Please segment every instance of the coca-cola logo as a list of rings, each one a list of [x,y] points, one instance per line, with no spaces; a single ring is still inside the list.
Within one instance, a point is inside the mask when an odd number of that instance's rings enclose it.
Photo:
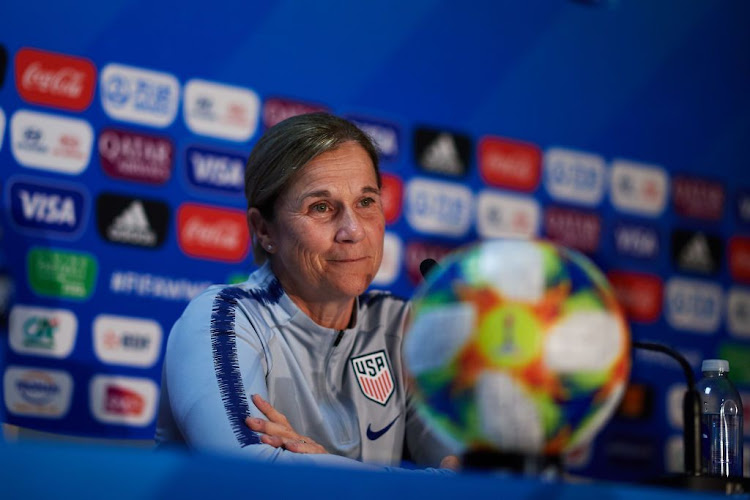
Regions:
[[[177,218],[178,236],[178,244],[184,253],[192,257],[231,262],[240,262],[247,256],[249,239],[244,211],[191,203],[185,203],[178,208]]]
[[[96,69],[92,62],[86,59],[28,48],[23,48],[17,53],[15,61],[15,78],[18,92],[24,100],[31,103],[78,111],[86,109],[92,101],[96,77]]]

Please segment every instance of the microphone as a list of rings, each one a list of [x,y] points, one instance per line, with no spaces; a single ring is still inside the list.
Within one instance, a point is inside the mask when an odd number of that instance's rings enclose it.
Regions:
[[[687,359],[679,352],[665,345],[653,342],[632,341],[633,348],[648,350],[662,353],[671,357],[679,363],[683,371],[687,384],[687,388],[683,400],[683,431],[684,465],[685,473],[689,476],[700,476],[701,470],[701,399],[696,387],[696,383],[693,371]]]
[[[420,262],[419,269],[421,274],[423,278],[426,278],[429,272],[434,268],[439,267],[437,261],[431,258],[427,258]]]

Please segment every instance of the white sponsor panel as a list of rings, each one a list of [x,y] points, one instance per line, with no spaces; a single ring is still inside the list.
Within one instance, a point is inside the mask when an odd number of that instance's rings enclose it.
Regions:
[[[149,319],[100,314],[93,321],[94,350],[97,356],[101,361],[107,363],[140,367],[149,367],[156,363],[161,349],[162,337],[162,329],[158,322]]]
[[[257,95],[249,89],[196,79],[187,82],[185,86],[183,111],[185,122],[193,133],[238,141],[247,141],[255,132],[259,116],[260,101]]]
[[[92,414],[97,420],[105,423],[138,426],[145,426],[153,421],[155,414],[158,389],[155,383],[151,379],[103,375],[96,375],[91,380],[89,390],[89,401]]]
[[[662,167],[618,159],[613,161],[610,173],[610,196],[613,205],[620,211],[639,215],[658,216],[663,212],[667,202],[668,186],[668,180],[666,172]]]
[[[723,293],[721,287],[717,283],[681,278],[672,278],[667,283],[665,289],[665,307],[667,320],[672,327],[695,332],[708,334],[716,332],[719,326],[723,309]]]
[[[2,147],[4,136],[6,121],[5,113],[4,112],[2,108],[0,108],[0,149],[1,151]]]
[[[684,472],[684,449],[683,436],[678,435],[668,437],[666,442],[664,452],[665,464],[665,468],[668,473],[678,474]]]
[[[477,230],[480,237],[485,238],[503,238],[507,237],[530,238],[538,235],[540,223],[540,206],[533,198],[506,194],[485,190],[479,193],[477,203]]]
[[[750,338],[750,289],[736,287],[732,287],[728,292],[727,307],[727,323],[728,331],[733,335],[742,338]]]
[[[179,103],[180,87],[176,78],[170,74],[113,63],[104,66],[100,76],[100,92],[103,109],[111,119],[142,124],[161,128],[169,126],[175,119]]]
[[[5,405],[9,413],[16,415],[46,418],[63,418],[68,412],[73,394],[73,379],[66,371],[16,366],[8,366],[4,374],[3,382]]]
[[[395,281],[399,274],[403,260],[403,244],[400,238],[394,233],[390,232],[386,232],[384,236],[383,255],[381,265],[373,281],[373,284],[383,286],[392,284]]]
[[[669,422],[672,427],[679,430],[683,429],[684,424],[683,413],[683,402],[686,389],[686,384],[674,384],[667,391],[666,399],[665,403]]]
[[[605,191],[606,172],[604,159],[600,156],[595,154],[560,148],[551,148],[544,154],[544,184],[550,195],[555,199],[590,206],[598,205],[602,199]]]
[[[18,110],[11,118],[10,132],[11,148],[16,161],[25,167],[45,170],[72,175],[80,174],[89,164],[94,137],[92,128],[89,123],[83,120],[26,110]]]
[[[18,304],[11,309],[9,319],[9,342],[13,351],[22,354],[59,358],[66,358],[71,352],[75,343],[77,332],[77,318],[71,311],[64,309],[58,309]]]
[[[460,237],[466,234],[471,226],[473,207],[473,195],[469,188],[461,184],[437,181],[420,178],[410,180],[407,186],[407,201],[406,216],[409,223],[414,229],[426,233],[448,236]]]

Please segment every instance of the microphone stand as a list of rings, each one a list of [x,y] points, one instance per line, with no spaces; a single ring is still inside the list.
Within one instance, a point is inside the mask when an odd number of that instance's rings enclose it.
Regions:
[[[688,386],[683,399],[683,420],[684,474],[664,477],[648,482],[652,484],[706,491],[721,491],[727,494],[738,494],[750,492],[750,478],[708,476],[702,474],[701,465],[702,447],[701,434],[701,420],[702,412],[700,395],[697,390],[695,378],[692,368],[684,356],[677,351],[665,345],[652,342],[633,341],[631,345],[635,348],[658,352],[668,355],[677,361],[683,370]]]

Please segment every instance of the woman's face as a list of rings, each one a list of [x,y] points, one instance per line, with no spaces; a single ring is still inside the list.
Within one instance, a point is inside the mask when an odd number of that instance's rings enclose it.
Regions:
[[[276,201],[274,220],[266,222],[268,229],[268,243],[272,244],[272,268],[288,293],[310,303],[350,299],[364,292],[378,271],[382,258],[385,220],[374,165],[366,152],[357,142],[346,142],[336,149],[322,154],[310,161]]]

